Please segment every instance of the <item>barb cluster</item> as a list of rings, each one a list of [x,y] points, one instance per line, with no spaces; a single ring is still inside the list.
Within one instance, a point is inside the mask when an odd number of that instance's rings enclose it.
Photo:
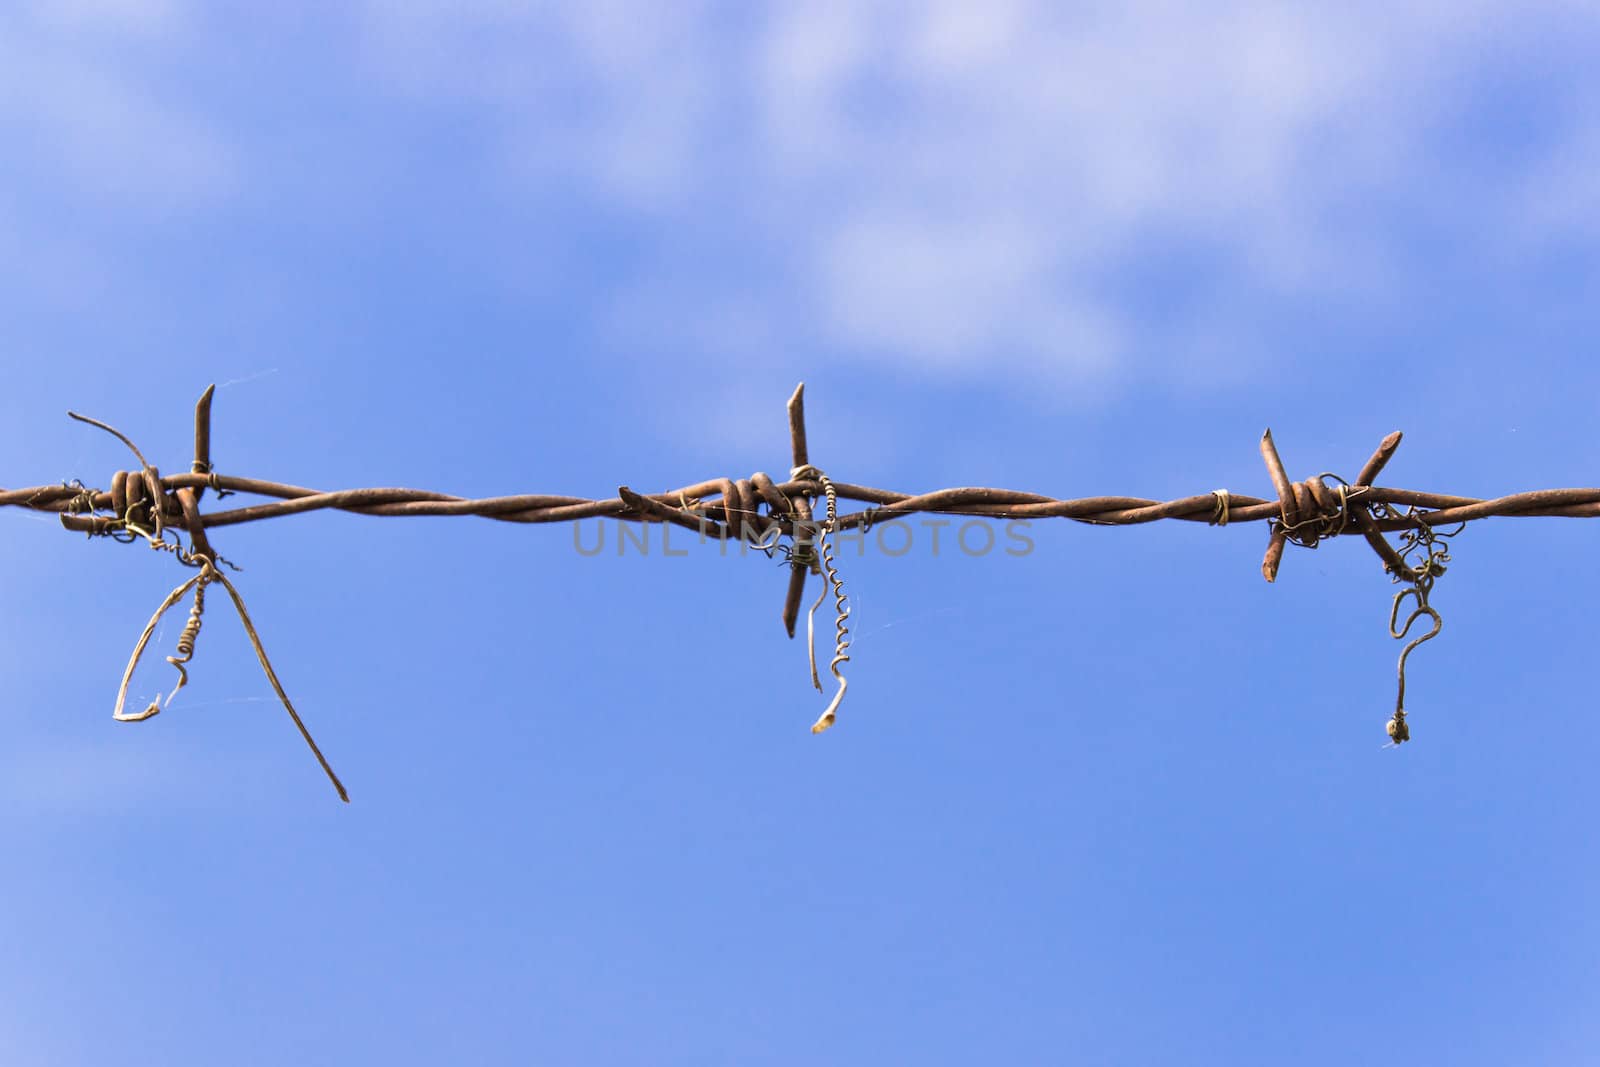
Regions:
[[[909,494],[836,481],[810,463],[801,384],[788,402],[793,465],[782,483],[759,471],[742,480],[718,476],[663,493],[641,494],[624,485],[610,499],[530,494],[471,499],[418,489],[370,488],[329,491],[219,473],[210,462],[210,417],[214,387],[206,389],[195,409],[195,454],[189,472],[163,477],[127,436],[105,423],[69,412],[70,416],[116,435],[138,459],[138,469],[114,473],[108,490],[86,487],[81,481],[0,491],[0,505],[57,513],[66,529],[168,551],[199,572],[167,597],[141,636],[124,676],[114,715],[119,721],[141,721],[165,708],[159,700],[137,714],[122,711],[129,680],[159,618],[192,588],[195,600],[172,662],[184,686],[199,630],[206,586],[217,581],[229,592],[272,686],[343,799],[348,797],[277,681],[235,586],[218,568],[231,565],[213,549],[208,533],[223,527],[325,509],[383,516],[470,515],[506,522],[554,523],[601,517],[641,523],[671,523],[724,539],[732,537],[784,554],[789,570],[781,618],[793,638],[808,576],[820,577],[823,587],[808,617],[813,684],[822,689],[816,664],[814,615],[831,589],[835,594],[836,638],[830,669],[839,689],[812,730],[819,733],[833,723],[848,684],[839,667],[849,661],[848,606],[834,557],[833,535],[895,517],[931,513],[1021,519],[1058,517],[1095,525],[1131,525],[1169,519],[1225,525],[1257,521],[1268,523],[1268,543],[1261,570],[1267,581],[1275,581],[1288,542],[1312,549],[1327,539],[1356,533],[1368,543],[1394,581],[1403,584],[1391,607],[1390,634],[1402,640],[1417,619],[1427,615],[1434,627],[1407,644],[1399,659],[1399,696],[1387,733],[1396,744],[1409,739],[1404,703],[1406,657],[1443,626],[1428,597],[1449,556],[1445,542],[1469,522],[1491,516],[1600,517],[1600,488],[1547,489],[1488,499],[1388,488],[1373,484],[1402,441],[1398,430],[1384,439],[1351,482],[1328,472],[1298,482],[1290,481],[1269,429],[1259,446],[1275,495],[1270,500],[1220,489],[1167,501],[1117,496],[1064,499],[1008,489],[964,487]],[[268,498],[268,502],[201,513],[199,503],[208,488],[220,499],[236,493]],[[1409,597],[1415,604],[1404,626],[1397,627],[1401,605]],[[841,499],[865,505],[861,510],[840,514]],[[824,519],[814,519],[813,506],[824,499]],[[1398,547],[1383,536],[1400,533]]]

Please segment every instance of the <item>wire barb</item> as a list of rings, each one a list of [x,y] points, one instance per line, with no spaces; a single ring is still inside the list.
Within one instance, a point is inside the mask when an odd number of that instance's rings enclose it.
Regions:
[[[840,686],[814,731],[831,725],[848,685],[839,667],[849,661],[848,603],[835,562],[835,541],[841,532],[920,514],[959,515],[1015,520],[1058,518],[1099,526],[1124,526],[1171,520],[1226,525],[1267,521],[1270,540],[1260,568],[1267,581],[1275,581],[1289,542],[1309,549],[1330,538],[1356,533],[1366,540],[1394,581],[1406,584],[1391,607],[1391,634],[1403,639],[1423,615],[1433,622],[1429,632],[1409,639],[1397,666],[1399,694],[1389,733],[1398,744],[1410,737],[1403,704],[1408,655],[1443,627],[1427,596],[1450,556],[1442,543],[1468,522],[1493,516],[1600,518],[1600,488],[1541,489],[1490,499],[1374,486],[1402,442],[1399,430],[1385,436],[1352,483],[1328,472],[1298,483],[1289,478],[1270,431],[1263,434],[1258,447],[1272,484],[1271,496],[1256,497],[1222,488],[1166,501],[1130,496],[1064,498],[1005,488],[958,487],[911,493],[832,481],[809,462],[802,382],[787,402],[792,464],[789,481],[779,483],[757,471],[749,479],[711,478],[662,493],[643,495],[621,486],[616,497],[601,499],[533,493],[475,499],[410,488],[357,488],[331,491],[217,472],[210,455],[211,388],[195,408],[195,456],[188,472],[163,477],[127,435],[101,421],[69,411],[71,417],[115,436],[138,460],[137,470],[116,472],[108,490],[89,489],[80,481],[0,491],[0,504],[57,514],[65,529],[128,543],[141,540],[199,571],[170,594],[142,634],[119,693],[114,718],[139,722],[166,706],[159,699],[141,712],[125,713],[127,682],[160,617],[193,587],[196,600],[172,663],[181,677],[166,703],[184,686],[200,627],[205,585],[220,580],[230,593],[278,695],[342,797],[346,794],[277,682],[237,593],[218,568],[234,566],[210,548],[208,530],[328,509],[373,516],[472,515],[495,521],[538,524],[606,517],[629,522],[670,522],[692,529],[734,533],[769,554],[782,550],[789,570],[782,617],[788,635],[794,637],[807,579],[818,574],[824,585],[807,618],[812,684],[822,689],[815,649],[815,614],[832,590],[836,600],[836,642],[830,669]],[[216,500],[236,492],[269,500],[201,515],[198,503],[208,489]],[[1408,596],[1416,600],[1405,626],[1399,626],[1400,607]],[[826,498],[825,520],[815,522],[812,505],[819,496]],[[840,514],[841,500],[859,502],[862,510]],[[1398,550],[1384,535],[1400,534]]]

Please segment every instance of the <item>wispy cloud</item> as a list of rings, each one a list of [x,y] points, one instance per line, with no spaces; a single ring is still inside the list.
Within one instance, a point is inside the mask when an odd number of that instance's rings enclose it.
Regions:
[[[892,375],[912,370],[949,380],[1000,370],[1019,380],[1058,379],[1084,395],[1108,383],[1192,374],[1195,366],[1266,360],[1254,310],[1280,301],[1403,309],[1415,232],[1450,233],[1463,260],[1508,252],[1524,256],[1594,230],[1600,81],[1582,60],[1597,21],[1576,4],[1271,5],[1235,0],[1200,7],[1158,0],[1066,7],[1037,0],[876,0],[780,5],[632,2],[528,4],[499,0],[373,2],[348,23],[330,18],[324,37],[337,63],[301,72],[287,56],[286,78],[354,79],[322,86],[369,118],[445,117],[472,137],[472,191],[521,205],[545,191],[574,213],[597,208],[628,228],[630,263],[591,292],[595,332],[619,352],[643,350],[723,366],[755,356],[759,336],[822,360],[871,359]],[[103,249],[72,226],[40,221],[102,212],[121,225],[173,217],[240,191],[278,148],[162,73],[210,52],[239,27],[186,0],[38,0],[0,14],[0,117],[21,168],[72,208],[52,212],[50,191],[25,212],[0,208],[0,248],[33,264],[30,284],[110,286]],[[319,133],[317,166],[367,173],[377,165]]]
[[[1419,211],[1490,229],[1515,208],[1493,198],[1531,183],[1549,212],[1584,211],[1583,173],[1597,155],[1575,126],[1514,157],[1490,188],[1452,186],[1440,134],[1479,106],[1489,127],[1506,119],[1474,96],[1497,59],[1535,39],[1560,54],[1564,21],[1582,17],[1559,6],[1510,10],[1484,3],[1391,6],[1134,3],[1072,8],[1020,0],[981,5],[946,3],[822,3],[737,11],[718,5],[579,4],[530,16],[513,4],[371,6],[367,20],[376,55],[411,88],[461,93],[505,116],[503,150],[523,175],[574,176],[615,210],[665,224],[697,254],[747,265],[734,286],[714,271],[644,270],[635,284],[651,295],[629,301],[715,309],[728,289],[744,315],[753,302],[797,344],[955,375],[999,364],[1085,382],[1153,366],[1151,315],[1116,291],[1175,248],[1195,254],[1208,279],[1267,297],[1391,297],[1396,223]],[[1218,328],[1214,307],[1178,311],[1203,351]],[[655,322],[650,338],[658,347],[672,322]]]

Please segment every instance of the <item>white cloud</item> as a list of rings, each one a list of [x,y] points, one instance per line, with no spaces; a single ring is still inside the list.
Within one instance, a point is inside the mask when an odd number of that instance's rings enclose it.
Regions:
[[[1600,109],[1593,77],[1554,138],[1469,181],[1451,173],[1437,134],[1472,111],[1481,72],[1512,55],[1557,55],[1583,8],[1556,4],[1280,5],[1237,0],[1202,6],[1158,0],[1067,6],[1036,0],[821,0],[801,5],[648,4],[630,0],[532,4],[498,0],[374,0],[361,10],[355,72],[411,102],[460,111],[492,139],[508,199],[547,183],[605,205],[672,245],[643,251],[607,328],[637,322],[624,347],[693,351],[708,323],[749,323],[810,352],[958,375],[1003,368],[1086,383],[1167,373],[1165,350],[1188,327],[1214,351],[1250,348],[1249,322],[1224,320],[1217,309],[1282,298],[1403,303],[1396,276],[1397,223],[1419,215],[1470,231],[1473,242],[1514,226],[1524,248],[1594,230],[1593,169],[1600,143],[1581,117]],[[0,21],[0,121],[39,164],[96,202],[148,218],[224,195],[248,173],[242,147],[206,121],[204,105],[171,97],[129,57],[176,60],[199,39],[197,8],[177,0],[35,0]],[[1196,291],[1227,286],[1233,295],[1159,324],[1126,293],[1134,276],[1177,251],[1194,254]],[[0,217],[12,250],[41,243],[36,223]],[[630,313],[647,306],[676,310],[664,323]]]
[[[1551,11],[1480,4],[1304,6],[1241,2],[1196,6],[1159,0],[1073,8],[1033,1],[873,3],[849,1],[775,6],[729,20],[729,8],[631,4],[573,5],[525,19],[504,7],[369,10],[375,28],[427,56],[459,55],[474,26],[536,26],[515,55],[531,71],[496,99],[517,115],[508,151],[525,160],[548,152],[550,130],[563,129],[558,170],[578,175],[617,207],[675,227],[688,238],[715,228],[713,245],[771,269],[764,313],[787,333],[844,351],[959,373],[1002,363],[1077,377],[1103,377],[1111,365],[1149,363],[1150,332],[1103,290],[1130,261],[1188,241],[1206,248],[1237,285],[1266,294],[1385,293],[1390,236],[1383,208],[1425,194],[1435,209],[1450,192],[1421,193],[1439,163],[1428,146],[1434,127],[1462,106],[1458,96],[1501,37],[1558,32]],[[1587,149],[1544,180],[1543,200],[1568,215],[1588,210]],[[716,284],[646,273],[639,303],[717,306]],[[430,70],[429,91],[482,82],[471,62],[458,69],[411,55],[403,66]],[[1219,324],[1208,314],[1194,324],[1214,345]],[[579,108],[582,130],[561,117]]]
[[[1053,249],[1019,217],[944,220],[915,215],[895,217],[887,211],[841,222],[828,233],[816,269],[823,311],[834,335],[852,348],[883,353],[895,361],[948,370],[966,366],[978,353],[1005,351],[1015,360],[1057,365],[1074,376],[1102,370],[1117,347],[1116,327],[1090,306],[1073,306],[1073,293],[1052,293],[1048,288]]]

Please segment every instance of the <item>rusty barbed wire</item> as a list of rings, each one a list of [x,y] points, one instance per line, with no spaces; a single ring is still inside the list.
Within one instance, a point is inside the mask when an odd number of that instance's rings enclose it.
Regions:
[[[197,599],[172,662],[186,683],[206,585],[217,580],[229,591],[265,671],[298,728],[343,798],[348,797],[280,686],[236,590],[218,568],[232,565],[213,550],[208,533],[224,527],[329,509],[374,516],[453,515],[521,523],[562,523],[600,517],[639,523],[670,523],[725,541],[731,537],[783,555],[790,571],[780,619],[792,639],[808,577],[816,575],[836,596],[836,649],[830,668],[840,686],[814,731],[831,724],[847,684],[838,666],[848,660],[847,607],[829,542],[843,531],[922,513],[1010,519],[1062,518],[1099,526],[1135,525],[1164,520],[1203,522],[1218,527],[1265,520],[1269,539],[1260,572],[1275,582],[1288,543],[1311,549],[1330,539],[1357,534],[1368,543],[1393,581],[1404,585],[1391,605],[1390,634],[1403,639],[1418,617],[1431,617],[1433,630],[1409,642],[1400,656],[1397,708],[1386,729],[1395,744],[1410,738],[1404,707],[1406,657],[1443,626],[1428,596],[1450,555],[1443,545],[1467,523],[1490,517],[1600,517],[1600,488],[1545,489],[1486,499],[1374,485],[1403,438],[1398,430],[1385,437],[1351,481],[1330,472],[1291,482],[1269,429],[1258,442],[1275,498],[1261,498],[1224,489],[1163,501],[1125,495],[1065,499],[1010,489],[966,487],[907,493],[836,481],[810,463],[802,383],[787,402],[792,458],[789,478],[781,483],[758,471],[745,478],[715,477],[661,493],[641,494],[624,485],[610,499],[527,493],[474,499],[409,488],[318,489],[220,473],[210,459],[212,385],[195,406],[195,453],[189,473],[162,476],[128,437],[104,422],[71,412],[69,416],[113,434],[135,454],[139,469],[113,473],[109,490],[90,488],[80,481],[0,491],[0,505],[58,514],[65,529],[163,549],[200,572],[167,598],[156,620],[192,586]],[[269,502],[201,513],[199,503],[208,488],[220,499],[235,493],[270,498]],[[130,661],[114,716],[123,722],[149,718],[159,710],[156,704],[135,715],[122,714],[127,683],[154,626],[153,618]],[[1409,596],[1416,604],[1405,626],[1396,631],[1401,603]],[[862,510],[839,514],[839,500],[864,504]],[[826,499],[825,520],[813,519],[814,501]],[[818,688],[813,635],[812,674]],[[1399,533],[1398,548],[1383,535]]]

